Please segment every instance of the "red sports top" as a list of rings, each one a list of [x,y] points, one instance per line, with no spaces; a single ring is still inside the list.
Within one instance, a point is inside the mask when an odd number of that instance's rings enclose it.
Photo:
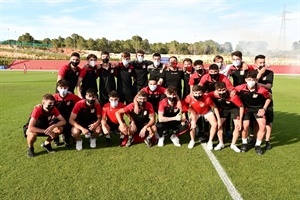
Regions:
[[[198,114],[199,114],[203,115],[208,113],[214,105],[214,103],[211,98],[205,95],[204,94],[200,100],[196,100],[195,98],[190,95],[189,95],[182,101],[183,105],[183,111],[186,112],[187,112],[189,107],[193,108],[196,112]]]
[[[119,102],[116,108],[111,108],[109,101],[108,103],[106,103],[103,107],[102,114],[102,118],[103,118],[107,117],[110,121],[116,124],[120,123],[117,121],[116,117],[115,113],[120,109],[125,107],[125,105],[121,102]],[[122,119],[124,114],[122,112],[121,117]]]

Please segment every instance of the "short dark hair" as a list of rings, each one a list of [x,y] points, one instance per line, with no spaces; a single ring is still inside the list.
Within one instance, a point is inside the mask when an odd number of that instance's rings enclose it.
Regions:
[[[109,55],[109,52],[107,51],[103,51],[102,50],[101,55]]]
[[[257,76],[257,72],[254,70],[250,70],[252,71],[248,71],[245,78],[255,78],[256,80]]]
[[[125,57],[130,57],[130,53],[128,52],[123,52],[121,55],[121,57],[127,58]]]
[[[142,50],[139,50],[135,53],[138,54],[136,53],[144,54],[146,53]]]
[[[193,64],[193,62],[190,58],[186,58],[183,60],[183,64],[185,62],[191,62],[189,63]]]
[[[168,61],[172,60],[171,59],[171,58],[175,58],[177,62],[177,60],[178,60],[176,56],[172,56],[170,57],[169,57]]]
[[[43,99],[42,97],[43,100],[48,100],[55,101],[55,99],[52,94],[47,94],[43,95]]]
[[[224,58],[222,56],[218,55],[217,55],[213,58],[213,62],[216,62],[216,60],[221,59],[224,61]]]
[[[217,89],[221,89],[226,88],[226,84],[223,82],[217,82],[214,84],[216,90]]]
[[[108,97],[114,97],[119,98],[120,97],[119,93],[115,90],[111,90],[113,91],[109,92]]]
[[[217,64],[212,64],[209,66],[209,70],[219,70],[219,68]]]
[[[155,53],[154,52],[153,57],[161,57],[161,54],[157,53]]]
[[[71,55],[72,58],[74,56],[80,58],[80,54],[77,52],[73,52]]]
[[[263,55],[259,54],[260,55],[255,56],[255,61],[258,59],[263,59],[267,58]]]
[[[203,86],[199,85],[195,85],[192,87],[192,91],[200,91],[205,92],[203,90]]]
[[[203,65],[203,61],[201,60],[195,60],[194,65],[194,66],[199,65]]]
[[[97,56],[94,54],[90,54],[87,56],[87,60],[89,60],[91,58],[97,59]]]
[[[242,52],[240,51],[235,51],[231,53],[231,56],[236,56],[242,59]]]
[[[66,80],[66,79],[62,79],[57,82],[57,86],[62,87],[69,87],[69,81]]]
[[[94,88],[89,88],[88,90],[87,88],[86,94],[93,95],[97,95],[97,90]]]
[[[156,81],[157,83],[158,79],[154,77],[150,77],[148,80],[148,82],[152,81]]]
[[[177,94],[177,88],[173,86],[169,86],[168,88],[167,86],[166,92],[169,94]]]
[[[137,96],[143,97],[147,97],[148,95],[146,91],[141,90],[141,92],[140,90],[137,94]]]

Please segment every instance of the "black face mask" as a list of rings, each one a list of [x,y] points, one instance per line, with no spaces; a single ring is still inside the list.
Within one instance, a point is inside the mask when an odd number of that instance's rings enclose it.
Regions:
[[[259,66],[258,69],[260,70],[265,66]]]
[[[49,111],[51,111],[54,107],[54,105],[47,105],[46,109]]]
[[[170,102],[174,102],[178,99],[175,97],[168,97],[168,99]]]
[[[108,63],[109,61],[109,59],[107,58],[103,59],[102,60],[103,63]]]
[[[218,78],[219,74],[209,74],[212,79],[215,80]]]
[[[203,95],[198,95],[200,96],[193,96],[196,100],[200,100],[202,96]]]
[[[204,70],[203,69],[200,69],[196,70],[198,74],[203,74]]]
[[[227,98],[228,94],[228,92],[224,92],[226,93],[219,93],[220,98],[225,99]]]
[[[80,62],[76,61],[71,61],[70,63],[75,67],[77,67],[78,66]]]
[[[86,100],[88,104],[93,105],[94,105],[94,104],[96,100],[94,99],[88,99]]]
[[[144,107],[146,102],[142,101],[143,102],[139,101],[138,103],[139,107]]]

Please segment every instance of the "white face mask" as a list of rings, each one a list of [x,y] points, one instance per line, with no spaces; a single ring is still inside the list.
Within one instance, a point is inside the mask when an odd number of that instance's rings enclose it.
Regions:
[[[233,63],[234,66],[236,67],[240,65],[241,63],[241,61],[239,60],[234,60]]]
[[[129,61],[125,60],[122,60],[123,65],[126,66],[128,65]]]
[[[138,62],[140,62],[140,63],[144,61],[144,57],[140,56],[137,57]]]
[[[154,61],[154,66],[156,66],[156,67],[160,65],[160,61]]]
[[[255,84],[257,82],[253,81],[248,81],[247,84],[249,88],[252,88]]]
[[[216,66],[217,64],[220,69],[222,65],[222,64],[223,63],[216,63]]]
[[[110,106],[114,108],[117,107],[118,103],[118,101],[111,101],[110,104]]]
[[[151,91],[155,91],[157,87],[157,85],[149,85],[149,88]]]
[[[89,64],[92,68],[93,67],[96,65],[96,61],[90,61]]]
[[[58,90],[61,97],[65,97],[67,95],[68,91],[67,89],[60,89]]]

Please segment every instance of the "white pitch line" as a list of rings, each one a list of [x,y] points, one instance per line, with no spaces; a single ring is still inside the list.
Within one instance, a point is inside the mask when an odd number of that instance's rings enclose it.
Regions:
[[[206,145],[206,144],[201,143],[202,147],[205,151],[211,161],[217,172],[227,189],[233,200],[241,200],[243,199],[241,195],[237,190],[233,184],[223,168],[215,156],[211,151],[207,150]]]

